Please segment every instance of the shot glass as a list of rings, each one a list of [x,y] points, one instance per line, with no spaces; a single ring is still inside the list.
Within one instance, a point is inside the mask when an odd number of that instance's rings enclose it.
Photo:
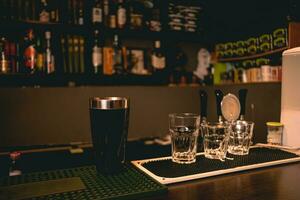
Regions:
[[[197,140],[199,132],[200,124],[200,116],[196,114],[190,113],[182,113],[178,114],[174,113],[175,114],[169,114],[169,129],[171,137],[172,149],[172,161],[178,163],[183,164],[187,164],[192,163],[196,161],[197,145]]]
[[[235,121],[230,124],[230,135],[229,139],[228,152],[235,155],[248,155],[249,153],[249,149],[251,142],[253,134],[254,123],[253,122],[245,121]]]
[[[224,123],[220,123],[218,122],[216,123],[209,123],[202,125],[201,129],[203,133],[204,139],[204,154],[206,158],[213,159],[218,159],[222,161],[224,161],[225,160],[228,148],[229,135],[229,131],[228,124]]]

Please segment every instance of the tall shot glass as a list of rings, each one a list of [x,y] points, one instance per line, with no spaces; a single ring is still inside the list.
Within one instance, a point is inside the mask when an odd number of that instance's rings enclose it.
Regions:
[[[184,164],[188,164],[196,162],[197,144],[197,140],[199,132],[200,124],[200,116],[196,114],[190,113],[175,113],[173,114],[169,114],[169,129],[171,137],[172,147],[172,161],[177,163]]]

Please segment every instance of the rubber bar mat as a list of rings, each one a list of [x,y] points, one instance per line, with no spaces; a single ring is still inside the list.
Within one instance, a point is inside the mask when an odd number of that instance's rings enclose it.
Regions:
[[[228,154],[227,157],[234,159],[232,160],[227,159],[223,162],[219,160],[207,159],[203,153],[197,155],[196,162],[191,164],[179,164],[172,162],[171,157],[137,161],[133,161],[133,164],[149,175],[157,180],[161,183],[166,184],[207,177],[223,174],[257,168],[275,165],[292,162],[300,161],[300,156],[282,150],[258,147],[250,149],[249,155],[239,156]]]
[[[162,195],[167,192],[167,188],[143,173],[130,164],[126,164],[122,172],[116,175],[105,175],[97,174],[95,166],[89,166],[76,168],[64,169],[49,171],[45,171],[25,174],[20,176],[10,177],[5,177],[0,179],[0,190],[9,186],[13,186],[21,184],[31,183],[51,180],[55,180],[75,177],[79,177],[85,186],[85,189],[74,191],[54,194],[32,198],[33,199],[65,199],[63,200],[74,199],[86,200],[95,199],[136,199],[151,196]],[[2,197],[5,199],[9,199],[9,197]],[[1,193],[0,198],[1,199]]]

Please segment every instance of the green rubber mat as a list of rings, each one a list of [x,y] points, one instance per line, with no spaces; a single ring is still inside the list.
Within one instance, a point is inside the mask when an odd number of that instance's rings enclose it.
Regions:
[[[25,174],[21,176],[11,177],[5,177],[0,179],[0,199],[17,199],[14,197],[19,197],[23,194],[17,194],[16,196],[5,196],[7,189],[12,188],[21,188],[18,192],[27,191],[26,196],[24,192],[23,198],[32,199],[78,199],[82,200],[89,199],[137,199],[152,196],[164,195],[167,191],[167,188],[141,172],[130,164],[126,164],[122,172],[116,175],[107,175],[97,174],[95,166],[89,166],[76,168],[64,169],[49,171],[45,171]],[[42,182],[45,186],[45,182],[55,180],[65,180],[69,178],[74,178],[81,179],[77,185],[78,191],[66,186],[66,191],[62,187],[59,193],[52,193],[48,191],[42,196],[39,191],[39,196],[35,196],[34,192],[28,196],[28,189],[22,189],[23,187],[28,188],[28,185],[32,185],[32,183]],[[32,190],[39,190],[35,186]],[[82,181],[83,186],[78,187]]]

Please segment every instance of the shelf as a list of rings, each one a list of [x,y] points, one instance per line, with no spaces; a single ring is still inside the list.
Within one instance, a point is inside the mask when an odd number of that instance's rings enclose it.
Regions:
[[[145,86],[147,85],[151,86],[158,85],[167,85],[168,81],[167,74],[163,74],[145,75],[136,75],[132,74],[122,75],[106,75],[84,74],[51,74],[47,75],[29,74],[0,74],[0,87],[47,87],[52,87],[75,86],[92,86],[96,85],[107,86],[132,85],[141,85]]]
[[[218,59],[218,62],[231,62],[245,60],[249,59],[253,59],[265,56],[271,55],[277,53],[279,53],[283,51],[288,49],[288,47],[285,47],[281,48],[271,51],[258,54],[248,56],[233,58],[228,58]]]
[[[40,30],[44,31],[49,30],[55,32],[65,33],[80,34],[84,34],[88,33],[89,29],[89,27],[84,25],[76,25],[57,23],[44,23],[37,21],[24,21],[20,20],[16,21],[9,21],[5,20],[0,22],[0,26],[4,29],[1,32],[11,33],[12,30],[15,34],[15,31],[24,31],[22,30],[31,28]]]
[[[223,86],[238,85],[248,85],[263,84],[281,84],[281,81],[266,81],[268,82],[264,81],[260,81],[258,82],[253,82],[237,83],[227,83],[213,84],[216,86]]]
[[[38,21],[26,20],[20,20],[12,21],[5,20],[0,22],[0,26],[4,29],[0,32],[19,33],[25,29],[34,28],[32,29],[37,29],[45,31],[48,30],[56,32],[64,33],[89,35],[93,34],[93,29],[99,29],[102,34],[107,37],[112,37],[115,33],[124,38],[156,40],[157,39],[171,41],[208,43],[209,41],[208,37],[201,33],[184,32],[167,30],[159,31],[151,31],[147,29],[142,29],[138,30],[125,28],[123,29],[113,29],[101,26],[91,25],[93,24],[78,25],[58,23],[43,23]]]

